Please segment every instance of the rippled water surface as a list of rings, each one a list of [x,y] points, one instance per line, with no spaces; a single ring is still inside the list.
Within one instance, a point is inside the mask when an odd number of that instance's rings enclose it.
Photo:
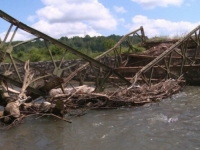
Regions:
[[[192,149],[196,150],[200,149],[200,87],[186,87],[183,92],[175,95],[172,98],[163,100],[157,104],[147,105],[140,107],[128,109],[127,108],[114,110],[94,111],[89,111],[86,115],[79,117],[75,117],[69,118],[74,122],[71,124],[50,118],[42,118],[35,120],[35,118],[27,119],[24,123],[6,131],[0,131],[0,145],[1,149],[12,150],[35,150],[39,149],[58,150],[134,150],[157,150],[155,149],[163,150],[167,150],[171,149],[175,150]]]

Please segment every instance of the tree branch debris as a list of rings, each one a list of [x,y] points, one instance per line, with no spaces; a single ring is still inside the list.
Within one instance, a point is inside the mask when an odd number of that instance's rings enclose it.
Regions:
[[[46,116],[52,116],[64,121],[71,123],[72,122],[63,116],[80,116],[85,115],[87,110],[102,109],[113,109],[121,107],[132,107],[146,104],[147,103],[151,103],[158,102],[159,100],[167,98],[174,94],[179,92],[182,87],[179,82],[180,80],[175,81],[172,78],[154,85],[149,86],[145,85],[137,86],[130,86],[132,87],[122,89],[120,88],[114,92],[97,93],[93,93],[94,88],[85,85],[77,87],[69,88],[65,88],[65,94],[61,93],[62,89],[52,89],[49,94],[49,98],[46,99],[42,102],[34,102],[26,103],[27,98],[26,94],[26,89],[29,85],[33,79],[34,74],[30,73],[29,66],[29,61],[27,61],[24,68],[26,71],[22,88],[16,99],[11,97],[7,94],[8,87],[5,91],[5,86],[3,83],[4,91],[1,95],[1,101],[4,100],[6,104],[3,112],[0,116],[1,121],[8,124],[3,129],[8,129],[18,124],[22,123],[24,119],[31,116],[35,116],[37,119]]]

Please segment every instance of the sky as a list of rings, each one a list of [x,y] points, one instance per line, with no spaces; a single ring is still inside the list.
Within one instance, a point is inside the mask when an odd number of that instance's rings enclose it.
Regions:
[[[112,34],[119,35],[124,35],[143,26],[145,33],[149,38],[157,36],[166,36],[170,37],[183,36],[200,24],[200,8],[199,10],[200,0],[1,0],[0,9],[13,17],[29,26],[47,34],[57,39],[63,36],[69,37],[78,36],[84,37],[85,35],[96,36],[108,36]],[[9,27],[9,23],[0,18],[0,38],[3,39]],[[14,40],[25,40],[30,38],[30,36],[24,32],[19,31]]]

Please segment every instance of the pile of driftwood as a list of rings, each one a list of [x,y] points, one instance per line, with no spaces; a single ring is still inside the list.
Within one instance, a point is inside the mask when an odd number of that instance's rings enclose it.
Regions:
[[[174,44],[172,43],[161,43],[161,44],[154,46],[147,50],[142,53],[143,55],[154,56],[158,56]]]
[[[25,95],[25,91],[27,87],[31,82],[33,77],[29,70],[29,64],[28,60],[25,66],[26,73],[24,79],[24,83],[22,88],[20,92],[14,97],[8,96],[6,92],[3,93],[4,97],[0,97],[5,100],[4,110],[0,116],[1,121],[9,124],[3,129],[7,129],[15,125],[20,123],[27,117],[31,116],[35,116],[38,118],[45,116],[52,116],[63,120],[72,123],[63,116],[67,115],[80,116],[84,114],[86,110],[95,109],[105,109],[118,108],[123,106],[127,107],[131,107],[159,101],[161,99],[167,98],[181,90],[179,82],[172,79],[167,80],[151,86],[150,87],[145,85],[139,86],[133,85],[127,88],[123,88],[115,90],[114,92],[96,93],[93,92],[94,88],[86,86],[87,85],[76,87],[66,88],[64,94],[63,94],[61,89],[52,89],[49,94],[48,98],[45,99],[41,102],[36,102],[34,101],[27,103],[27,96]]]
[[[62,101],[64,105],[64,110],[66,114],[69,108],[70,109],[84,108],[93,109],[103,109],[116,108],[124,106],[129,107],[141,105],[143,105],[146,103],[157,102],[162,99],[167,98],[181,90],[181,86],[180,86],[179,82],[176,81],[172,79],[168,79],[168,80],[161,82],[150,87],[146,85],[140,86],[133,86],[129,88],[118,89],[114,92],[105,92],[104,94],[89,92],[91,93],[85,93],[84,90],[89,88],[90,90],[90,87],[85,86],[81,86],[77,91],[75,88],[74,92],[71,92],[67,94],[57,94],[49,99],[48,100],[49,102],[54,103],[58,101]]]

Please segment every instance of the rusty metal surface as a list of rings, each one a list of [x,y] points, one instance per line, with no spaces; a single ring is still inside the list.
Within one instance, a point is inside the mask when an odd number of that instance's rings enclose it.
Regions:
[[[157,57],[150,62],[150,63],[145,66],[139,71],[138,71],[132,79],[131,82],[135,84],[139,78],[142,78],[145,83],[149,85],[151,85],[151,79],[159,72],[154,71],[154,68],[157,67],[161,68],[164,72],[165,70],[165,75],[164,79],[172,78],[175,79],[179,79],[180,77],[184,77],[187,72],[187,70],[183,69],[187,66],[191,66],[188,68],[197,67],[194,69],[200,69],[199,64],[200,64],[199,60],[200,54],[200,44],[199,46],[200,38],[200,26],[198,26],[194,29],[184,37],[177,42]],[[179,66],[178,70],[174,71],[171,66],[175,63],[172,60],[173,55],[177,54],[181,59],[181,61],[176,61],[176,65]],[[194,52],[191,55],[191,48],[192,47]],[[164,64],[164,67],[160,66]],[[192,45],[191,47],[191,43],[192,41]],[[190,50],[188,49],[190,46]]]
[[[146,41],[146,37],[145,36],[143,27],[141,26],[140,28],[125,35],[110,49],[109,49],[100,55],[94,58],[103,64],[113,69],[112,71],[116,71],[115,69],[122,66],[126,66],[126,65],[131,57],[131,54],[134,52],[135,48],[133,47],[134,43],[134,39],[137,37],[139,37],[141,42],[136,44],[143,45],[144,45]],[[77,73],[84,74],[85,70],[89,67],[98,72],[98,75],[96,75],[96,86],[100,88],[102,87],[106,80],[106,79],[111,78],[111,74],[112,76],[113,74],[106,71],[100,70],[102,68],[96,68],[92,67],[92,63],[86,63],[80,67],[73,72],[66,78],[65,77],[64,82],[66,82],[70,81],[73,77],[77,75]],[[108,63],[108,59],[113,59],[112,62],[113,63]],[[126,48],[122,47],[123,42],[124,43],[126,43]],[[99,83],[99,80],[101,80],[101,83]],[[127,84],[129,84],[128,81]],[[123,50],[126,49],[125,51]]]
[[[82,79],[80,80],[84,80],[79,72],[85,69],[89,64],[92,70],[96,75],[96,86],[103,86],[107,79],[112,75],[116,77],[124,83],[130,86],[130,82],[126,79],[118,72],[113,69],[126,63],[129,58],[129,55],[125,58],[125,60],[121,58],[121,46],[122,42],[126,42],[128,46],[128,55],[133,51],[132,42],[135,35],[137,35],[141,38],[141,42],[144,43],[145,41],[144,31],[142,27],[137,30],[130,33],[126,35],[111,49],[99,56],[94,59],[67,45],[62,43],[55,39],[41,32],[26,25],[2,11],[0,9],[0,17],[6,21],[10,23],[10,25],[3,40],[0,44],[0,52],[4,54],[1,55],[2,60],[0,66],[1,70],[5,72],[11,71],[11,68],[14,69],[13,75],[9,76],[10,80],[8,81],[12,83],[16,82],[21,83],[23,82],[23,74],[24,70],[19,68],[20,64],[22,67],[24,63],[22,60],[18,59],[13,56],[13,51],[15,47],[32,42],[39,39],[45,43],[46,48],[49,52],[49,57],[51,57],[51,61],[53,66],[48,73],[40,69],[30,66],[32,71],[37,79],[30,86],[30,88],[37,89],[41,88],[45,91],[58,86],[62,86],[62,84],[66,83],[72,79],[75,75],[79,74]],[[62,75],[65,70],[70,70],[71,66],[67,66],[63,67],[66,54],[70,53],[82,59],[85,63],[72,73],[69,71],[69,76],[63,79]],[[14,45],[13,44],[14,38],[19,31],[22,30],[35,37],[31,39]],[[64,53],[58,58],[60,61],[58,64],[52,56],[51,51],[49,48],[49,44],[55,45],[63,49]],[[106,57],[110,57],[111,55],[114,59],[114,63],[110,66],[103,61]],[[9,59],[11,63],[10,66],[4,64],[4,59]],[[47,85],[47,80],[50,81]],[[15,84],[19,86],[22,84]],[[100,78],[104,79],[100,81]],[[38,92],[34,93],[38,95]],[[56,75],[56,80],[54,79]],[[141,34],[138,33],[141,32]],[[31,91],[34,92],[34,90]]]
[[[19,68],[20,63],[23,67],[24,62],[21,60],[13,57],[13,49],[18,46],[32,42],[39,39],[43,41],[48,51],[52,66],[48,70],[48,72],[44,71],[33,66],[31,66],[32,71],[38,79],[30,87],[32,93],[39,94],[38,89],[44,92],[56,87],[61,87],[75,77],[79,77],[80,84],[84,82],[86,74],[90,74],[95,82],[97,91],[103,90],[104,84],[108,82],[108,79],[117,79],[124,84],[129,85],[138,81],[142,81],[148,85],[155,81],[165,80],[169,78],[178,79],[188,74],[192,70],[200,70],[200,49],[199,45],[200,39],[200,26],[197,27],[158,56],[137,55],[132,53],[135,51],[134,42],[135,37],[140,37],[140,45],[150,44],[146,40],[143,27],[140,28],[123,36],[113,47],[102,54],[93,59],[77,50],[47,35],[24,24],[0,10],[0,17],[10,23],[8,30],[4,38],[0,43],[0,68],[3,73],[1,73],[2,79],[4,73],[11,71],[11,68],[14,68],[14,74],[8,77],[7,80],[16,85],[21,86],[24,70]],[[19,29],[31,34],[35,38],[13,45],[12,43],[15,36]],[[69,53],[82,59],[82,63],[77,63],[79,67],[73,70],[74,64],[65,65],[65,56]],[[49,45],[55,45],[63,49],[64,53],[60,57],[58,62],[52,55]],[[130,60],[136,59],[146,59],[145,66],[136,64],[132,66],[131,61]],[[4,61],[7,57],[11,62],[11,66],[5,65]],[[63,77],[63,73],[67,71],[67,76]],[[129,76],[125,77],[123,73],[128,73]],[[8,37],[11,37],[8,43]],[[122,46],[126,43],[125,47]]]
[[[22,87],[22,83],[12,79],[1,74],[0,75],[0,79],[2,80],[6,80],[6,81],[11,83],[16,86],[21,87]],[[43,91],[33,88],[29,86],[27,89],[29,91],[38,95],[44,96],[45,94]]]

